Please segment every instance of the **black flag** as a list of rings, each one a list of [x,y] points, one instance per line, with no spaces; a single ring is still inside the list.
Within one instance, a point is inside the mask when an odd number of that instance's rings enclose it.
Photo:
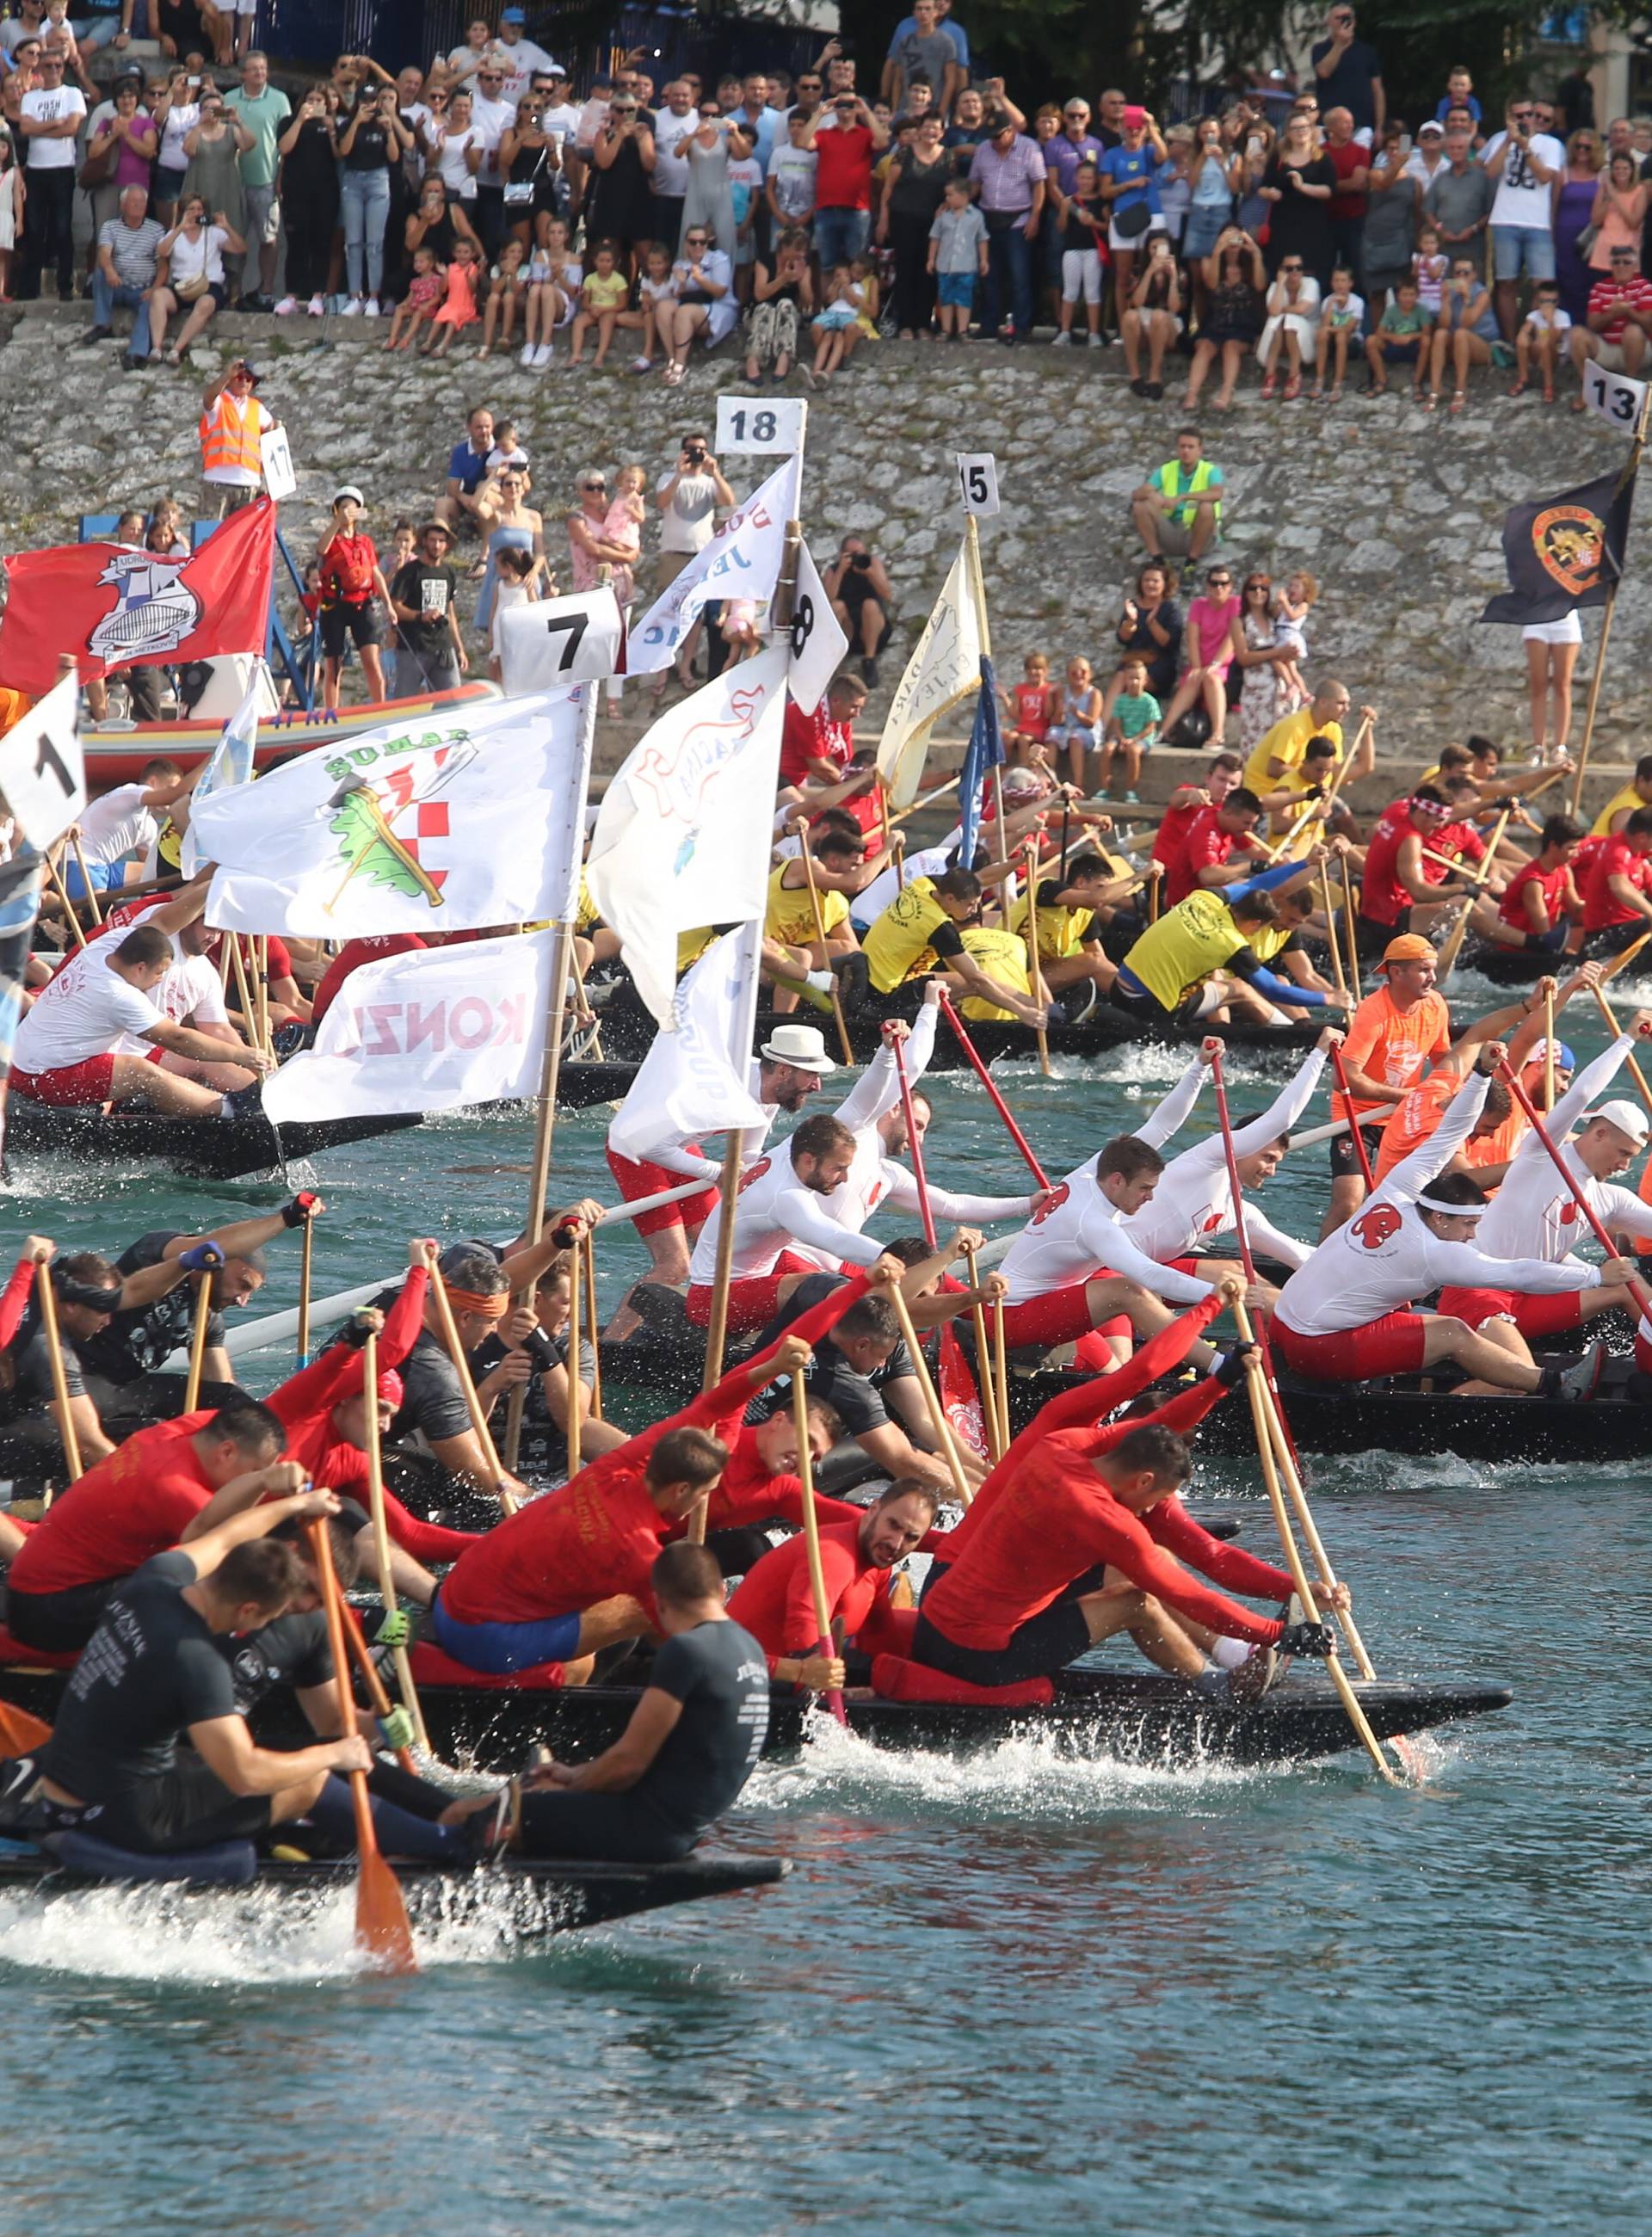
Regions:
[[[1550,499],[1524,502],[1511,508],[1505,518],[1502,540],[1511,590],[1491,599],[1480,617],[1480,622],[1528,625],[1559,620],[1573,608],[1602,604],[1621,577],[1635,485],[1635,469],[1613,472]]]

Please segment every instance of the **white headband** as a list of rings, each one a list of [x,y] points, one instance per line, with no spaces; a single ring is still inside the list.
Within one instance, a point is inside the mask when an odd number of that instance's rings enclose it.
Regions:
[[[1415,1199],[1419,1208],[1453,1217],[1480,1217],[1489,1207],[1485,1204],[1448,1203],[1431,1195],[1424,1191]]]

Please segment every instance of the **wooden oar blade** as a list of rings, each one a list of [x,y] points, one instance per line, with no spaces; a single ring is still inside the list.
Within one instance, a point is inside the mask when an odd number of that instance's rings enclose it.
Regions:
[[[30,1754],[44,1746],[52,1738],[52,1727],[30,1713],[9,1702],[0,1701],[0,1752],[9,1757]]]
[[[376,1851],[360,1856],[355,1925],[357,1943],[367,1954],[374,1970],[389,1974],[413,1975],[420,1970],[401,1885],[383,1856]]]

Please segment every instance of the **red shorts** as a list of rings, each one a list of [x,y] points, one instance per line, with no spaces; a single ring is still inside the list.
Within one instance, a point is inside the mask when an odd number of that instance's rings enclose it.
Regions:
[[[717,1187],[709,1184],[701,1192],[640,1215],[631,1224],[638,1235],[644,1237],[673,1228],[698,1229],[708,1219],[718,1199]],[[688,1176],[647,1161],[632,1161],[609,1150],[605,1152],[608,1165],[626,1203],[683,1184]],[[685,1145],[685,1148],[697,1150],[697,1145]]]
[[[1638,1327],[1634,1343],[1634,1356],[1636,1366],[1644,1373],[1652,1375],[1652,1345],[1640,1332]]]
[[[1583,1322],[1582,1293],[1538,1294],[1482,1288],[1449,1287],[1441,1290],[1437,1308],[1439,1313],[1458,1318],[1476,1330],[1494,1316],[1507,1316],[1522,1336],[1541,1338],[1576,1330]]]
[[[790,1276],[822,1271],[816,1264],[790,1252],[783,1252],[773,1268],[763,1275],[730,1281],[726,1329],[730,1336],[760,1330],[778,1310],[780,1284]],[[709,1328],[713,1292],[711,1285],[695,1283],[687,1290],[686,1314],[692,1325]]]
[[[28,1099],[55,1106],[91,1105],[107,1102],[111,1096],[115,1059],[111,1053],[85,1059],[77,1064],[34,1074],[14,1066],[10,1075],[10,1089]]]
[[[1008,1347],[1047,1349],[1089,1336],[1093,1331],[1087,1284],[1080,1282],[1004,1307],[1003,1318]],[[1130,1333],[1131,1323],[1122,1315],[1107,1323],[1106,1329],[1094,1331],[1098,1334]]]
[[[1424,1363],[1425,1321],[1415,1312],[1394,1311],[1352,1329],[1321,1336],[1304,1336],[1289,1329],[1276,1313],[1272,1318],[1271,1331],[1281,1357],[1292,1369],[1317,1381],[1355,1381],[1417,1370]]]

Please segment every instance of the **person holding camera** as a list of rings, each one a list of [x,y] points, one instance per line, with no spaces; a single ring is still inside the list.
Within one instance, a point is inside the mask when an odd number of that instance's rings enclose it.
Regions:
[[[635,276],[643,248],[653,235],[654,206],[651,180],[657,152],[651,113],[642,112],[636,94],[617,92],[610,104],[607,121],[592,144],[593,177],[586,218],[586,237],[589,242],[611,239],[624,252],[628,276]]]
[[[411,148],[413,139],[400,122],[395,84],[388,81],[371,89],[361,88],[354,109],[338,142],[343,166],[341,195],[348,300],[343,315],[378,317],[383,277],[385,234],[391,206],[390,170]]]
[[[836,616],[849,637],[851,648],[859,647],[861,676],[869,690],[878,683],[877,658],[892,632],[893,590],[882,560],[870,552],[862,538],[852,533],[843,538],[836,560],[826,569],[822,578]]]
[[[1529,95],[1512,96],[1505,107],[1506,127],[1488,142],[1481,155],[1484,169],[1495,189],[1490,220],[1493,248],[1497,318],[1504,340],[1513,342],[1519,322],[1519,287],[1523,276],[1535,286],[1556,276],[1553,214],[1555,182],[1566,168],[1563,145],[1549,133],[1535,129],[1533,101]]]
[[[355,645],[370,701],[383,702],[387,694],[380,649],[384,641],[390,597],[373,540],[358,527],[366,501],[358,487],[345,484],[334,494],[331,525],[317,551],[320,590],[319,623],[323,656],[323,712],[336,713],[347,634]]]
[[[840,265],[851,263],[865,253],[870,234],[874,160],[889,146],[889,132],[851,89],[845,88],[830,95],[829,109],[817,110],[801,144],[814,150],[816,156],[815,241],[817,261],[823,274]]]
[[[1300,263],[1305,271],[1328,280],[1334,257],[1334,229],[1330,206],[1338,184],[1335,166],[1323,150],[1315,124],[1305,110],[1292,115],[1282,138],[1265,168],[1259,194],[1270,207],[1265,257],[1267,277],[1272,280],[1287,257]]]
[[[655,588],[656,596],[661,595],[711,538],[717,509],[732,510],[738,499],[722,473],[703,433],[691,432],[684,436],[675,470],[658,478],[654,502],[663,517]],[[684,689],[692,689],[695,682],[692,665],[702,627],[697,618],[678,650],[675,673]],[[663,695],[667,676],[662,671],[650,689],[655,704]]]

